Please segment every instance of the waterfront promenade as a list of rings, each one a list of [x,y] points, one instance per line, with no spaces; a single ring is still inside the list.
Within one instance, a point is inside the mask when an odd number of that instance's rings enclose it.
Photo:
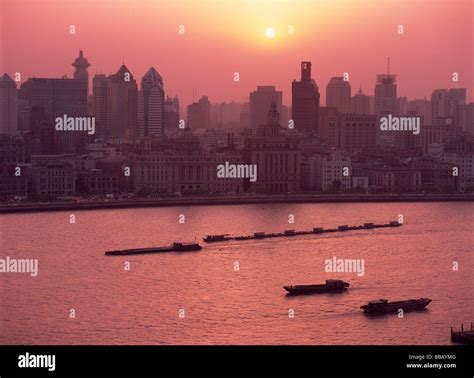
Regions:
[[[417,202],[448,201],[474,201],[474,193],[463,193],[419,194],[412,194],[294,194],[272,195],[259,195],[249,194],[185,196],[167,197],[137,198],[117,200],[89,200],[85,199],[79,200],[46,201],[36,202],[29,201],[10,203],[0,203],[0,213],[51,211],[63,211],[97,209],[149,207],[217,205],[285,203],[317,203],[340,202]]]

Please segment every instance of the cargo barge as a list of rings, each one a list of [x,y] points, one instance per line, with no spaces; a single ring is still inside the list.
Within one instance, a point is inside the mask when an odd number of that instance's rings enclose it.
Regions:
[[[144,254],[160,253],[171,252],[182,252],[197,251],[203,249],[200,245],[196,243],[184,243],[176,242],[168,246],[160,247],[144,248],[130,249],[120,250],[106,251],[104,255],[113,256],[133,255]]]
[[[346,290],[350,285],[350,284],[341,280],[334,280],[326,280],[325,284],[308,285],[304,285],[284,286],[283,288],[288,291],[288,295],[304,295],[324,293],[333,292],[342,292]]]
[[[254,240],[270,238],[287,237],[318,234],[336,232],[342,232],[356,230],[366,230],[389,227],[398,227],[403,224],[396,221],[391,221],[385,224],[363,223],[365,224],[358,226],[341,225],[336,228],[328,228],[316,227],[311,230],[302,231],[286,230],[281,233],[274,233],[256,232],[252,235],[236,236],[232,236],[228,234],[212,235],[208,235],[202,239],[207,243],[222,242],[233,240],[241,241],[244,240]]]
[[[420,298],[418,299],[414,299],[402,301],[389,302],[387,299],[383,299],[371,301],[366,305],[359,307],[367,314],[373,314],[378,315],[392,313],[397,313],[400,309],[406,312],[410,311],[423,310],[432,300],[428,298]]]

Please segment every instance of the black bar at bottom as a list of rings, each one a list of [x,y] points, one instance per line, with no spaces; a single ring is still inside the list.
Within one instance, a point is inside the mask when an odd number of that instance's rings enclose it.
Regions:
[[[473,346],[0,346],[0,378],[34,376],[57,377],[100,377],[189,376],[269,376],[357,377],[474,377],[474,350]],[[46,358],[38,357],[55,355],[54,371],[49,371],[47,367],[19,367],[19,364],[46,364]]]

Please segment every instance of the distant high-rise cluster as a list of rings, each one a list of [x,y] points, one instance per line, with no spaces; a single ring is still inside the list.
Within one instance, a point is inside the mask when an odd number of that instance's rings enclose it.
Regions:
[[[211,126],[211,104],[207,96],[203,96],[199,101],[188,106],[188,118],[187,127],[193,129],[209,129]]]
[[[364,190],[368,191],[467,190],[474,189],[474,142],[474,103],[466,103],[466,88],[435,89],[429,98],[410,100],[397,94],[396,75],[389,72],[377,75],[373,96],[365,94],[361,87],[353,96],[347,76],[331,77],[326,87],[326,106],[321,106],[319,89],[311,74],[312,62],[301,61],[301,78],[292,82],[291,108],[283,104],[283,92],[271,85],[258,85],[243,102],[211,102],[206,94],[182,111],[178,97],[166,96],[163,78],[153,66],[144,73],[139,86],[128,67],[123,63],[113,75],[95,74],[92,79],[92,97],[88,90],[90,64],[81,50],[73,63],[73,78],[29,78],[18,88],[12,77],[4,73],[0,81],[0,198],[17,195],[27,196],[28,189],[41,196],[59,197],[79,194],[102,195],[134,192],[139,195],[230,192],[283,193],[304,191]],[[258,167],[258,179],[252,180],[216,177],[215,166],[225,162]],[[380,123],[394,117],[405,125],[412,119],[416,120],[417,132],[383,130]],[[96,130],[74,129],[93,118]],[[16,180],[12,170],[21,165],[25,175]],[[57,128],[57,119],[72,121],[68,128]],[[453,167],[458,168],[459,176],[452,176]]]

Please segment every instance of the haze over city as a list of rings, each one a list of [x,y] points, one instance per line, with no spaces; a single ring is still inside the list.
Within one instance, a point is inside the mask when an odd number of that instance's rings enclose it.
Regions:
[[[90,82],[96,73],[113,74],[124,62],[138,81],[153,65],[162,76],[167,95],[179,96],[181,104],[186,105],[206,94],[211,102],[234,101],[244,102],[257,85],[273,85],[283,93],[283,103],[291,106],[291,81],[300,77],[300,61],[313,61],[312,74],[321,91],[321,103],[325,103],[325,88],[330,78],[348,72],[353,94],[361,87],[365,94],[373,95],[376,74],[386,72],[386,58],[391,57],[391,72],[397,74],[398,93],[411,99],[429,97],[435,88],[467,87],[467,99],[472,101],[472,23],[473,3],[468,0],[447,2],[421,1],[407,2],[381,1],[260,1],[154,2],[150,1],[120,2],[99,1],[73,2],[48,1],[40,2],[6,0],[0,6],[1,29],[0,72],[7,72],[12,77],[20,71],[22,83],[30,77],[72,77],[71,59],[82,49],[90,62]],[[451,75],[458,72],[458,82],[453,83]],[[240,81],[234,82],[234,72],[239,72]],[[265,32],[270,28],[274,31],[270,36]],[[71,24],[75,29],[75,34],[70,33]],[[403,26],[403,34],[399,34],[399,26]],[[179,33],[180,26],[184,27],[184,34]]]

